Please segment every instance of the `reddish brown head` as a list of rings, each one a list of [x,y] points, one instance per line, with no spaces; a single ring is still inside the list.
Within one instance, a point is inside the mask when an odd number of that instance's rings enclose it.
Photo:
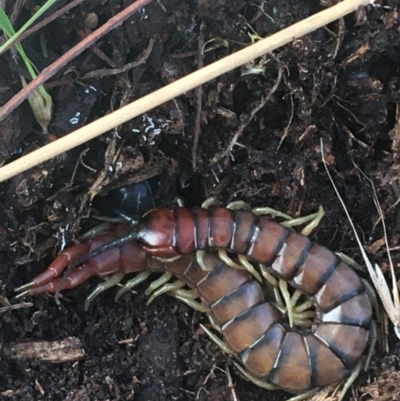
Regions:
[[[175,219],[173,210],[165,208],[158,208],[151,210],[144,215],[137,225],[137,233],[139,242],[142,248],[150,255],[158,257],[169,258],[177,255],[178,253],[175,248]]]

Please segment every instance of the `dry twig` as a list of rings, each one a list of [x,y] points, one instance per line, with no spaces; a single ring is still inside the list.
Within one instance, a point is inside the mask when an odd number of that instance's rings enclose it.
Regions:
[[[197,104],[197,108],[195,122],[195,129],[193,145],[192,152],[192,162],[193,170],[196,171],[197,165],[197,151],[201,129],[202,104],[203,91],[202,84],[196,90]],[[200,33],[198,43],[199,52],[198,53],[198,68],[199,70],[204,67],[204,59],[203,55],[204,41],[204,24],[202,21],[200,28]]]

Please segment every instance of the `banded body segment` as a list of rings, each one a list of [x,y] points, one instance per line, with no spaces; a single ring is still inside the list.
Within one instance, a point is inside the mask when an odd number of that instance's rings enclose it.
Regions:
[[[218,301],[229,294],[243,284],[251,280],[251,276],[248,272],[230,268],[223,262],[221,262],[211,270],[207,276],[197,283],[196,290],[200,298],[208,305]]]
[[[320,317],[320,321],[327,323],[338,323],[363,327],[368,327],[372,318],[372,307],[370,299],[367,293],[363,292],[337,306],[326,313],[322,313]]]
[[[294,332],[288,332],[281,346],[277,360],[274,367],[268,376],[268,380],[273,384],[281,388],[284,386],[288,392],[297,393],[301,393],[306,391],[311,388],[311,371],[310,367],[309,354],[304,335]]]
[[[212,206],[208,209],[209,215],[209,228],[207,244],[206,249],[228,248],[231,242],[233,234],[235,230],[235,224],[234,215],[232,211],[226,208]]]
[[[300,393],[314,387],[333,383],[344,378],[359,360],[367,344],[372,315],[372,306],[363,283],[350,267],[340,261],[334,253],[324,247],[314,244],[305,236],[291,231],[279,224],[244,210],[231,210],[213,207],[209,209],[193,209],[194,230],[193,235],[194,250],[205,250],[220,248],[232,253],[246,256],[249,260],[263,264],[272,275],[289,281],[292,286],[305,294],[314,302],[317,315],[310,332],[297,332],[289,328],[277,310],[260,296],[260,290],[245,303],[240,300],[247,296],[246,286],[259,288],[255,280],[228,274],[229,266],[220,264],[214,273],[208,272],[201,280],[201,286],[192,279],[191,284],[201,294],[214,294],[208,301],[211,315],[220,327],[226,343],[235,352],[245,368],[253,375],[292,393]],[[172,249],[178,241],[173,237],[179,230],[164,238],[173,239],[171,243],[158,244],[146,242],[148,238],[142,235],[140,222],[138,236],[145,249],[150,249],[153,255],[164,256],[163,249]],[[222,285],[222,270],[227,280],[233,280],[234,286]],[[221,291],[215,291],[212,285],[221,286]]]
[[[116,271],[121,279],[123,272],[147,270],[172,273],[194,290],[208,309],[214,323],[218,326],[226,344],[235,354],[246,370],[255,377],[289,392],[301,393],[309,389],[333,383],[344,378],[359,360],[368,340],[372,311],[371,303],[361,280],[348,266],[340,262],[334,253],[323,247],[314,244],[307,238],[276,223],[247,211],[212,207],[208,209],[155,209],[144,216],[137,226],[139,242],[133,241],[93,257],[84,264],[78,278],[81,282],[92,274],[103,275]],[[310,330],[302,331],[291,329],[273,303],[266,302],[261,285],[247,272],[230,266],[220,258],[217,252],[210,252],[213,247],[246,257],[260,264],[274,276],[289,281],[292,286],[302,291],[314,302],[317,316]],[[60,274],[68,263],[77,260],[85,253],[107,242],[107,237],[99,237],[64,251],[39,280],[34,280],[26,293],[33,294],[54,289]],[[126,229],[122,227],[111,234],[110,239],[119,238]],[[202,250],[202,265],[205,269],[200,266],[195,250]],[[167,262],[158,260],[152,256],[163,258],[178,257]],[[234,262],[241,262],[239,257]]]
[[[258,341],[272,326],[274,324],[281,320],[281,317],[279,313],[272,304],[264,302],[247,310],[229,321],[221,327],[221,331],[224,337],[225,342],[227,343],[230,349],[236,353],[240,353]]]
[[[194,235],[195,247],[194,249],[202,250],[207,248],[209,228],[209,222],[210,218],[208,210],[200,207],[196,207],[192,209],[195,226],[195,231]]]
[[[325,282],[323,287],[315,294],[314,299],[315,303],[322,311],[327,312],[350,299],[365,291],[365,286],[359,277],[350,267],[343,263],[339,263],[333,271],[329,278]]]
[[[238,355],[242,363],[251,374],[258,378],[266,379],[274,367],[280,351],[282,344],[287,332],[281,323],[277,322],[257,341],[241,353]]]
[[[175,222],[174,244],[179,253],[184,255],[192,252],[194,248],[195,244],[195,223],[193,213],[189,209],[183,208],[179,208],[175,210]]]
[[[349,370],[357,363],[361,355],[367,344],[369,334],[368,330],[362,327],[331,323],[321,323],[315,331],[315,336],[331,348],[335,354],[339,356]]]
[[[289,280],[293,278],[301,265],[303,265],[313,244],[308,238],[292,231],[287,238],[281,249],[277,254],[275,259],[271,264],[270,268],[272,274],[284,280]]]
[[[311,334],[305,336],[305,340],[307,345],[310,362],[312,386],[315,387],[322,387],[341,380],[345,378],[349,371],[346,367],[343,362],[327,344],[323,342],[314,335],[315,334]]]
[[[249,211],[243,210],[233,210],[235,223],[234,225],[234,229],[231,241],[228,248],[229,251],[234,251],[239,254],[246,255],[248,251],[251,244],[251,241],[254,236],[257,229],[257,225],[259,217]]]
[[[264,300],[264,295],[260,285],[257,281],[253,280],[241,285],[231,292],[212,304],[211,308],[213,317],[216,324],[222,325],[254,306],[260,303]]]
[[[260,218],[256,225],[253,236],[250,241],[246,256],[251,260],[259,263],[268,264],[274,260],[284,245],[286,240],[290,233],[288,229],[277,223],[264,218]],[[236,249],[231,249],[231,252],[237,253]]]
[[[306,255],[304,261],[298,268],[296,274],[291,281],[292,285],[297,289],[298,289],[308,296],[312,296],[316,294],[331,276],[339,263],[338,257],[334,253],[323,247],[315,244],[313,244],[307,254],[305,249],[304,251]]]

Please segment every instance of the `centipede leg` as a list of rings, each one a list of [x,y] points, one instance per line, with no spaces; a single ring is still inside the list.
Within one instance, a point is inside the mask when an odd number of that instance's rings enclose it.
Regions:
[[[283,314],[287,315],[289,321],[290,327],[296,326],[307,327],[311,326],[311,319],[315,318],[315,312],[306,310],[310,309],[313,305],[311,301],[307,300],[299,304],[297,304],[302,294],[298,289],[291,296],[288,290],[286,281],[277,279],[269,273],[266,266],[262,264],[258,265],[262,275],[268,284],[270,284],[274,293],[274,302],[277,307]]]
[[[279,288],[278,279],[277,279],[269,273],[265,265],[259,263],[259,267],[261,274],[265,280],[265,282],[271,285],[272,289],[274,293],[275,303],[279,306],[283,308],[284,308],[284,304],[283,300],[279,291]]]
[[[294,218],[274,209],[267,207],[261,207],[252,209],[252,212],[259,215],[270,215],[274,217],[280,217],[285,220],[282,225],[289,228],[294,227],[308,223],[303,229],[301,233],[306,236],[310,235],[313,230],[318,226],[321,220],[325,214],[324,210],[322,206],[320,206],[318,211],[315,213],[297,218]]]
[[[262,275],[267,282],[272,285],[274,292],[275,299],[275,303],[279,310],[287,315],[289,321],[290,327],[293,327],[293,321],[294,323],[293,314],[293,309],[290,295],[287,289],[287,282],[282,280],[277,279],[269,273],[266,266],[262,264],[258,264]]]
[[[360,374],[362,367],[362,363],[360,360],[355,367],[353,369],[350,375],[346,380],[343,385],[343,387],[338,399],[338,401],[342,401],[347,392]]]
[[[233,259],[228,256],[227,252],[223,249],[218,249],[218,255],[221,260],[227,264],[227,265],[240,270],[243,270],[244,268],[245,267],[240,264],[236,263]],[[238,256],[240,256],[239,254]]]
[[[335,384],[331,384],[318,390],[311,399],[312,400],[314,401],[333,400],[333,399],[337,401],[336,397],[335,399],[335,394],[337,394],[338,390],[341,385],[340,383],[339,386],[336,382]]]
[[[85,301],[84,308],[87,312],[89,308],[91,303],[94,299],[96,297],[101,293],[110,288],[117,285],[121,280],[124,276],[125,274],[124,272],[120,272],[113,275],[102,283],[98,284],[95,288],[87,297]]]
[[[321,220],[325,214],[325,212],[322,206],[320,206],[318,211],[316,213],[306,216],[290,220],[283,223],[281,224],[287,227],[293,227],[307,223],[309,223],[301,230],[301,234],[302,234],[306,236],[309,236],[314,229],[318,226]]]
[[[251,206],[247,203],[243,201],[232,201],[234,202],[230,202],[227,206],[228,209],[234,210],[238,210],[242,209],[247,210],[251,210]],[[290,218],[289,215],[288,217]]]
[[[211,331],[203,325],[201,323],[200,326],[204,331],[217,346],[222,349],[222,351],[228,355],[233,356],[236,354],[217,336]]]
[[[193,290],[180,289],[182,288],[166,293],[169,295],[179,300],[187,305],[192,308],[202,313],[209,313],[209,308],[208,308],[200,302],[194,300],[198,297],[197,293]]]
[[[290,327],[293,327],[294,325],[304,327],[310,327],[312,323],[310,319],[315,318],[315,312],[306,310],[312,307],[312,303],[308,300],[298,305],[297,304],[299,298],[301,293],[299,291],[295,291],[293,295],[291,296],[288,290],[288,286],[287,282],[283,280],[279,280],[279,289],[284,301],[285,307],[281,311],[287,315],[289,322]]]
[[[276,390],[277,387],[255,377],[248,372],[237,362],[233,361],[234,366],[238,371],[245,379],[262,388],[269,390]],[[200,325],[205,332],[216,345],[226,354],[231,356],[235,356],[235,354],[222,340],[203,325]],[[306,396],[301,398],[295,397],[290,399],[290,401],[299,401],[304,399],[310,395],[314,394],[315,390],[311,393],[304,394]]]
[[[233,362],[233,363],[235,367],[244,378],[261,388],[263,388],[269,390],[276,390],[279,388],[277,387],[272,385],[262,380],[255,377],[245,370],[241,365],[236,362]],[[317,389],[313,389],[301,394],[289,398],[285,401],[300,401],[305,400],[317,393],[318,391]]]
[[[259,379],[252,375],[244,369],[241,365],[234,361],[233,363],[235,367],[243,377],[252,383],[261,388],[269,390],[277,390],[277,387],[266,382],[261,379]],[[319,389],[313,389],[301,394],[289,398],[285,401],[300,401],[305,400],[317,393]]]
[[[210,267],[207,266],[204,261],[205,251],[203,250],[200,250],[196,251],[196,258],[197,262],[203,271],[209,271],[211,270]]]
[[[254,214],[261,215],[270,215],[275,217],[283,218],[285,221],[281,224],[286,227],[294,227],[308,223],[301,232],[302,234],[307,236],[317,227],[325,213],[323,208],[320,205],[318,212],[298,218],[292,218],[291,216],[269,207],[259,207],[251,210]],[[219,257],[227,264],[235,268],[242,268],[241,265],[252,274],[257,280],[261,282],[259,274],[247,260],[244,256],[239,257],[239,259],[241,266],[233,261],[224,250],[219,250]],[[233,210],[243,209],[248,210],[252,208],[248,204],[242,201],[235,201],[228,204],[226,208]],[[209,198],[204,203],[203,207],[207,207],[216,202],[214,198]]]
[[[293,312],[293,322],[295,326],[297,326],[305,328],[310,328],[312,325],[312,323],[315,318],[316,314],[314,311],[310,311],[302,312],[300,313],[295,310]]]
[[[241,375],[244,378],[259,387],[262,388],[269,390],[276,390],[279,388],[277,387],[272,385],[262,380],[258,379],[245,370],[240,364],[234,361],[233,362],[233,363],[235,367]]]
[[[316,316],[316,312],[312,309],[314,305],[313,302],[308,299],[298,304],[299,299],[303,295],[300,290],[296,290],[292,295],[290,300],[292,307],[293,322],[295,326],[299,326],[301,327],[308,328],[312,326],[312,322]]]
[[[227,252],[223,249],[219,249],[218,251],[218,255],[221,260],[227,264],[227,265],[240,270],[246,270],[256,278],[256,280],[262,283],[263,281],[260,275],[253,265],[252,265],[244,255],[236,255],[240,263],[239,264],[237,263],[228,256]]]
[[[366,362],[365,361],[364,367],[364,371],[365,371],[369,368],[370,362],[375,350],[378,338],[376,323],[372,320],[371,325],[369,341],[369,345]]]
[[[147,302],[147,306],[148,305],[155,300],[154,299],[161,295],[165,293],[169,293],[173,294],[176,290],[180,289],[187,284],[185,282],[181,280],[174,281],[176,282],[165,284],[158,288],[153,292],[152,292],[150,297]],[[148,295],[150,294],[145,294]]]
[[[310,215],[297,218],[293,218],[293,217],[277,210],[269,207],[265,207],[251,208],[246,202],[242,201],[235,201],[228,204],[227,207],[228,209],[235,210],[241,209],[250,210],[255,214],[260,215],[269,215],[273,217],[281,218],[285,220],[282,225],[286,227],[293,227],[301,225],[306,223],[310,223],[303,229],[302,234],[305,235],[309,235],[314,228],[318,225],[325,213],[321,205],[319,209],[316,213]]]
[[[156,280],[151,283],[146,290],[145,293],[146,296],[150,296],[156,289],[164,285],[165,284],[172,278],[173,274],[169,272],[166,272]]]
[[[147,302],[148,305],[157,297],[165,293],[177,299],[186,304],[190,307],[202,313],[208,313],[209,309],[200,302],[195,301],[198,296],[195,290],[188,290],[181,288],[186,284],[183,280],[178,280],[173,283],[166,283],[169,281],[171,273],[163,273],[165,274],[158,279],[150,284],[146,291],[146,295],[150,297]],[[151,271],[143,271],[135,277],[127,282],[118,292],[116,295],[115,300],[116,301],[124,294],[131,289],[147,279],[151,273]]]
[[[376,319],[380,324],[381,330],[377,336],[380,340],[380,344],[382,344],[382,348],[383,352],[388,352],[388,336],[385,330],[387,326],[387,322],[385,320],[386,315],[381,305],[378,301],[377,294],[372,286],[367,280],[363,279],[363,282],[366,288],[366,290],[371,301]]]
[[[117,293],[115,297],[115,301],[118,301],[122,295],[129,291],[136,286],[147,279],[150,275],[152,271],[146,270],[144,270],[133,278],[127,281],[123,286]]]
[[[216,205],[219,204],[219,203],[215,197],[209,197],[204,201],[202,202],[201,207],[205,209],[212,205]]]
[[[352,258],[345,254],[341,252],[335,252],[336,255],[346,264],[354,269],[365,273],[366,272],[366,268],[362,266],[358,263]]]
[[[286,307],[286,311],[289,322],[289,326],[293,329],[293,306],[291,302],[291,298],[290,294],[288,290],[288,286],[287,282],[283,280],[279,280],[279,288],[285,302]]]
[[[218,249],[218,254],[219,258],[229,266],[241,270],[247,270],[251,274],[261,283],[263,282],[260,275],[252,264],[248,260],[244,255],[236,255],[240,263],[236,263],[233,259],[228,256],[227,252],[223,249]],[[205,251],[200,250],[196,252],[196,258],[199,265],[204,271],[209,271],[209,267],[204,263],[204,259]]]
[[[313,303],[308,299],[299,304],[298,303],[299,299],[304,294],[299,290],[295,290],[291,297],[292,310],[293,316],[293,321],[295,325],[305,327],[311,327],[312,323],[311,319],[315,319],[316,312],[307,309],[313,308]]]

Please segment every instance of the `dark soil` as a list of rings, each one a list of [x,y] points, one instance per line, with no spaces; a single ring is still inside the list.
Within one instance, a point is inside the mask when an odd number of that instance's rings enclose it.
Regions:
[[[198,92],[192,91],[107,134],[0,185],[1,300],[12,299],[14,288],[27,282],[46,267],[62,248],[95,223],[90,218],[93,196],[156,176],[155,203],[172,205],[179,196],[190,206],[198,205],[211,194],[225,202],[242,199],[255,206],[267,205],[294,216],[306,215],[323,206],[327,215],[311,237],[317,242],[361,260],[353,232],[322,164],[320,141],[322,137],[329,168],[372,260],[387,271],[388,261],[382,241],[383,233],[369,183],[360,170],[373,180],[385,218],[395,267],[400,261],[397,249],[400,231],[399,196],[400,35],[399,0],[381,0],[378,5],[315,32],[275,52],[273,57],[239,69],[203,85],[199,115]],[[53,297],[45,295],[34,298],[30,307],[7,310],[0,314],[0,398],[6,400],[133,400],[137,401],[234,400],[284,400],[286,393],[265,391],[245,381],[235,371],[226,356],[202,333],[199,324],[207,318],[175,300],[164,295],[147,307],[144,286],[115,304],[113,289],[100,295],[86,314],[83,307],[86,296],[98,280],[94,279],[75,289],[64,293],[59,307]],[[48,83],[56,108],[49,130],[52,137],[59,137],[198,68],[200,46],[204,44],[204,66],[249,44],[252,31],[265,37],[322,9],[318,0],[245,1],[241,0],[157,0],[95,44],[119,68],[141,57],[153,38],[156,42],[145,64],[118,75],[86,79],[85,75],[95,70],[113,68],[91,50],[86,51]],[[101,25],[132,0],[86,1],[24,42],[25,49],[40,70],[80,41],[78,33],[89,13],[96,13]],[[8,162],[46,143],[50,138],[42,134],[28,107],[23,106],[1,123],[0,152]],[[28,341],[59,341],[76,336],[86,353],[81,360],[54,364],[37,360],[17,359],[10,344]],[[376,351],[371,368],[357,380],[355,395],[388,366],[398,371],[400,347],[389,326],[389,355]],[[3,105],[20,88],[20,80],[15,62],[9,53],[0,59],[0,97]],[[31,0],[21,10],[15,23],[17,28],[27,19],[35,2]],[[110,216],[110,207],[97,197],[96,211]],[[194,159],[192,155],[196,133],[196,122],[200,122],[201,133]],[[251,112],[269,95],[267,102],[252,119]],[[237,145],[228,151],[234,134],[242,131]]]

